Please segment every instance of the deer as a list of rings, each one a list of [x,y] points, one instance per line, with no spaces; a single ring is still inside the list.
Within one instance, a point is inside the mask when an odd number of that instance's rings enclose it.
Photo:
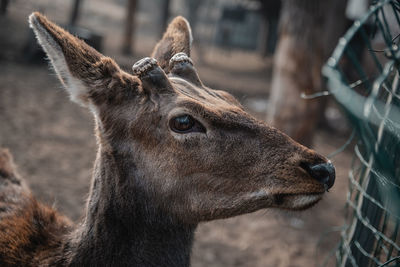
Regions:
[[[314,151],[299,144],[283,133],[250,115],[232,95],[224,91],[211,89],[203,84],[190,57],[192,40],[191,29],[187,20],[180,16],[173,19],[162,38],[156,45],[151,56],[140,60],[133,65],[132,72],[123,71],[114,60],[103,55],[67,32],[38,12],[29,15],[29,23],[60,81],[68,92],[71,100],[87,108],[93,114],[98,148],[93,170],[90,191],[82,221],[77,225],[50,206],[38,201],[18,173],[10,153],[4,149],[0,150],[0,266],[190,266],[190,258],[195,230],[199,223],[236,216],[269,208],[299,211],[314,206],[333,185],[335,180],[335,168],[328,159]]]

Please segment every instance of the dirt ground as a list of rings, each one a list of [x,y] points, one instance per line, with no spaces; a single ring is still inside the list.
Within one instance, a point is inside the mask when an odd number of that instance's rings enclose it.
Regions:
[[[77,222],[82,215],[90,181],[92,167],[96,151],[96,146],[93,131],[93,119],[88,111],[69,101],[67,95],[53,73],[45,64],[34,64],[23,61],[23,49],[29,30],[27,26],[27,15],[34,9],[46,7],[46,14],[57,21],[63,21],[67,16],[60,11],[70,2],[41,0],[34,3],[27,1],[12,1],[7,17],[0,17],[0,146],[8,147],[13,154],[22,176],[26,178],[34,193],[39,199],[50,203]],[[272,210],[262,211],[229,219],[202,224],[198,228],[192,256],[192,267],[240,266],[318,266],[329,253],[338,240],[339,232],[332,230],[342,224],[347,182],[347,174],[351,159],[351,153],[346,151],[331,159],[337,168],[337,183],[317,206],[301,213]],[[204,82],[212,87],[227,90],[236,95],[249,110],[261,119],[265,117],[265,106],[267,102],[271,60],[259,58],[255,53],[235,51],[228,54],[220,53],[216,47],[203,52],[202,61],[198,60],[199,53],[195,51],[194,61],[199,61],[198,68]],[[101,32],[106,36],[103,53],[111,55],[125,68],[131,66],[138,58],[148,54],[157,37],[139,36],[136,41],[135,56],[123,57],[119,52],[119,44],[115,40],[122,40],[121,19],[123,12],[123,7],[105,0],[97,0],[96,5],[89,5],[94,0],[85,2],[85,11],[90,15],[82,17],[81,24]],[[319,131],[316,136],[314,149],[325,155],[337,150],[347,139],[325,131]],[[139,18],[138,28],[145,24],[147,20]],[[108,10],[106,15],[104,7]]]

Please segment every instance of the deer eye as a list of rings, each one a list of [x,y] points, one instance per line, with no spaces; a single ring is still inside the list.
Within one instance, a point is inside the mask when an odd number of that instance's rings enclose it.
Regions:
[[[199,122],[189,115],[181,115],[183,116],[178,116],[171,119],[169,123],[171,130],[177,133],[181,133],[200,132],[205,132],[205,130],[204,126],[199,123]]]

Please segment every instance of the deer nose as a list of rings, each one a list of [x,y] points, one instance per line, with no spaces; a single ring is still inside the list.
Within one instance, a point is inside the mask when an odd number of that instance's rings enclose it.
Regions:
[[[313,164],[303,163],[302,165],[303,169],[305,169],[309,174],[312,177],[321,183],[325,186],[326,190],[330,189],[333,185],[335,180],[335,169],[332,163],[328,162],[326,163]]]

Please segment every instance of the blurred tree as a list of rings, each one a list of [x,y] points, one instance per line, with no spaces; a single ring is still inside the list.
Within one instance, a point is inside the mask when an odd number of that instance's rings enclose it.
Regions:
[[[6,13],[9,1],[10,0],[1,0],[0,5],[0,13],[1,15],[5,15]]]
[[[191,26],[193,36],[199,36],[201,35],[197,32],[198,28],[197,25],[200,17],[199,16],[200,7],[209,5],[209,1],[205,0],[201,1],[197,0],[187,0],[187,18]],[[196,53],[198,54],[197,61],[199,63],[203,62],[203,61],[205,57],[204,51],[201,42],[201,38],[196,40],[194,44]]]
[[[327,99],[322,98],[307,100],[300,98],[301,93],[312,94],[322,89],[323,85],[321,73],[321,67],[330,55],[345,27],[345,12],[347,0],[283,0],[283,3],[279,25],[279,39],[274,59],[274,63],[269,110],[267,119],[271,124],[285,132],[299,142],[307,146],[311,145],[314,132],[318,122],[323,114]]]
[[[281,8],[281,0],[260,0],[261,6],[261,10],[263,27],[266,29],[265,33],[260,34],[264,34],[262,42],[261,52],[263,56],[269,56],[273,54],[275,50],[277,39],[277,32],[279,19]]]
[[[131,54],[134,49],[133,45],[134,43],[134,38],[133,34],[135,26],[135,16],[137,4],[137,0],[128,0],[128,6],[126,10],[126,16],[125,29],[123,43],[122,48],[122,52],[125,54]]]
[[[188,17],[187,18],[191,25],[193,31],[194,29],[195,31],[198,20],[198,13],[200,6],[206,2],[206,1],[191,0],[187,0]]]
[[[82,0],[75,0],[73,6],[72,11],[70,16],[70,20],[69,22],[70,26],[75,26],[78,20],[80,11],[81,1]]]
[[[170,14],[170,5],[171,1],[169,0],[161,0],[161,16],[160,39],[163,35],[165,30],[167,29],[169,16]]]

